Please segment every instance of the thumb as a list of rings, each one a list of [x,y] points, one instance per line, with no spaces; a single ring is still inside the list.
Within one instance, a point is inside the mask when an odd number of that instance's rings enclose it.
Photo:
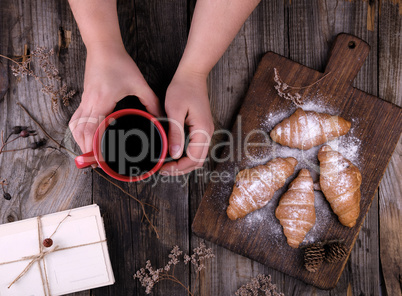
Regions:
[[[176,159],[180,158],[183,152],[184,144],[184,123],[186,112],[178,110],[171,110],[169,107],[166,111],[169,123],[169,130],[168,134],[169,146],[169,153],[172,158]]]

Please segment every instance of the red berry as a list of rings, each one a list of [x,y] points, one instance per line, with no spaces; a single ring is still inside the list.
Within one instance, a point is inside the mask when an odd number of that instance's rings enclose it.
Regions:
[[[20,132],[20,136],[24,138],[29,136],[29,131],[25,130],[23,130]]]
[[[43,245],[47,248],[48,248],[52,246],[53,244],[53,240],[50,238],[46,238],[45,240],[44,238]]]

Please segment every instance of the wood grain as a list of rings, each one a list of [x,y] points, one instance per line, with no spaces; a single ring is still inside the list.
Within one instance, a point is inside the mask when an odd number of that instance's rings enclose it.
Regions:
[[[378,95],[377,84],[377,62],[378,58],[377,45],[378,25],[373,33],[366,30],[367,4],[360,1],[349,2],[345,1],[314,1],[310,4],[306,1],[299,4],[295,2],[291,7],[292,11],[291,18],[297,20],[304,16],[303,21],[298,23],[299,27],[291,26],[289,35],[291,41],[290,58],[314,68],[323,71],[328,58],[327,54],[336,35],[342,32],[349,33],[358,36],[370,44],[371,50],[369,55],[353,83],[355,87],[374,95]],[[379,266],[378,254],[379,242],[373,238],[378,237],[378,215],[377,196],[375,198],[367,216],[357,239],[358,244],[354,247],[346,267],[336,287],[331,292],[335,295],[344,294],[349,286],[352,295],[359,295],[362,291],[369,295],[378,295],[379,271]],[[308,30],[312,18],[316,26]],[[311,286],[306,286],[306,293],[311,293]]]
[[[7,69],[3,62],[0,62],[0,101],[2,100],[5,94],[8,90],[9,86],[9,82],[8,73]]]
[[[181,249],[187,252],[189,248],[188,190],[184,178],[175,179],[156,175],[146,180],[131,184],[118,183],[142,201],[154,205],[159,211],[147,208],[151,220],[158,230],[159,240],[148,224],[142,221],[142,212],[137,203],[122,194],[110,184],[98,176],[94,174],[94,202],[99,204],[105,217],[106,232],[109,238],[109,249],[112,253],[111,259],[115,274],[116,284],[112,286],[103,288],[93,291],[93,295],[118,295],[127,291],[133,295],[145,295],[145,289],[138,280],[133,279],[133,274],[138,270],[146,265],[146,261],[150,260],[154,268],[164,267],[169,260],[168,256],[174,245],[178,245]],[[129,54],[133,57],[145,78],[161,100],[162,105],[166,89],[175,71],[185,44],[187,29],[187,1],[168,1],[122,1],[118,2],[119,20],[124,43]],[[153,288],[153,293],[163,295],[185,295],[185,290],[181,286],[170,281],[162,281]],[[189,266],[182,264],[175,268],[175,276],[181,280],[185,286],[189,286]],[[125,107],[139,102],[131,102],[125,99],[118,108]],[[162,17],[162,15],[176,16],[171,18]],[[138,100],[133,97],[129,100]]]
[[[72,158],[68,154],[47,148],[38,150],[24,150],[13,153],[0,154],[0,178],[7,178],[10,184],[7,189],[12,196],[10,201],[0,198],[0,223],[5,223],[86,205],[92,202],[91,174],[76,169]],[[73,30],[72,42],[61,58],[54,56],[52,60],[60,71],[62,81],[80,91],[83,71],[77,71],[77,67],[81,66],[84,57],[80,54],[84,49],[66,1],[40,1],[33,6],[23,1],[3,1],[0,13],[1,26],[0,35],[0,53],[9,56],[23,55],[25,43],[30,50],[43,46],[57,50],[58,30],[60,26],[68,27]],[[7,136],[14,125],[26,125],[38,130],[38,135],[33,138],[18,140],[11,144],[9,148],[24,147],[28,143],[45,136],[15,103],[20,101],[57,141],[69,140],[67,125],[68,120],[77,105],[78,97],[75,97],[70,108],[60,107],[57,113],[52,111],[50,98],[40,91],[41,85],[31,78],[22,78],[20,81],[7,69],[10,80],[9,90],[0,104],[0,128]],[[90,295],[89,290],[74,295]],[[47,144],[54,147],[53,142]],[[10,62],[4,64],[11,66]]]
[[[3,223],[9,221],[10,215],[16,220],[27,218],[83,205],[90,203],[92,193],[85,184],[91,183],[90,176],[82,171],[77,171],[70,156],[53,149],[30,150],[29,149],[13,153],[5,153],[0,155],[1,168],[0,175],[9,180],[8,190],[13,197],[11,201],[1,200],[1,219]],[[68,108],[61,108],[57,114],[52,111],[50,99],[40,91],[40,86],[34,79],[28,78],[21,79],[11,78],[10,83],[10,88],[2,103],[0,120],[2,129],[8,135],[13,125],[26,125],[38,130],[38,136],[28,139],[28,143],[44,136],[24,112],[16,105],[17,101],[21,102],[32,114],[58,141],[62,142],[67,130],[66,118],[70,116]],[[1,37],[0,52],[9,56],[21,55],[25,44],[31,49],[41,46],[52,48],[55,44],[52,39],[57,39],[57,29],[52,32],[49,28],[57,27],[59,17],[52,1],[43,1],[42,5],[32,7],[22,15],[23,10],[28,8],[20,2],[10,1],[6,8],[1,10],[1,19],[14,24],[13,30],[1,30]],[[71,71],[70,67],[78,63],[79,57],[70,57],[65,65],[59,64],[57,58],[53,60],[63,73]],[[79,77],[73,75],[65,77],[67,85],[78,85]],[[11,144],[9,149],[27,146],[27,139],[21,139]],[[82,48],[76,36],[71,49],[78,50]],[[29,34],[23,29],[24,27],[35,27]],[[48,38],[43,40],[43,31],[48,32]],[[36,15],[35,23],[32,20],[32,15]],[[11,70],[7,71],[11,77]],[[54,146],[50,142],[48,146]]]
[[[211,72],[208,81],[211,109],[215,122],[215,129],[221,131],[230,129],[236,119],[238,111],[243,100],[262,53],[271,50],[284,54],[285,50],[285,7],[283,1],[262,1],[245,23],[226,52]],[[216,257],[206,264],[206,269],[198,278],[193,271],[192,276],[192,282],[196,281],[197,292],[201,295],[232,295],[239,287],[247,282],[251,276],[261,273],[271,274],[274,282],[278,284],[282,291],[284,286],[283,278],[290,278],[263,265],[242,256],[237,255],[226,249],[206,241],[207,246],[212,248]],[[189,186],[191,202],[191,221],[192,221],[210,178],[211,173],[215,167],[214,157],[218,157],[222,149],[212,149],[207,162],[197,173],[192,173]],[[221,133],[216,133],[212,142],[219,143],[227,138]],[[191,244],[192,248],[198,245],[201,239],[196,236],[192,235]]]
[[[144,289],[131,275],[149,258],[156,267],[164,265],[172,245],[177,244],[188,252],[203,240],[192,234],[189,228],[210,178],[208,174],[216,167],[214,161],[208,161],[201,172],[154,186],[150,184],[128,185],[122,184],[127,190],[159,208],[160,212],[149,211],[152,220],[157,226],[162,238],[157,240],[147,223],[141,222],[141,212],[138,205],[114,187],[89,170],[77,171],[70,158],[51,149],[37,151],[27,150],[0,156],[0,177],[12,181],[6,189],[14,196],[10,202],[0,198],[0,223],[5,223],[41,214],[92,203],[92,190],[104,216],[113,268],[118,280],[115,286],[77,293],[73,295],[145,295]],[[367,31],[367,18],[368,4],[361,1],[299,0],[290,2],[280,0],[264,1],[258,6],[212,72],[208,81],[211,107],[216,127],[228,129],[232,126],[258,64],[265,52],[273,51],[320,71],[324,70],[331,45],[336,35],[342,32],[354,34],[370,44],[371,53],[353,83],[357,88],[400,105],[402,73],[400,65],[401,47],[401,20],[396,6],[383,1],[380,18],[376,6],[373,32]],[[321,290],[207,241],[216,256],[198,278],[193,270],[183,269],[177,274],[186,284],[195,285],[198,295],[232,295],[237,288],[259,273],[271,274],[274,282],[287,295],[378,295],[380,254],[384,279],[384,295],[400,295],[401,259],[399,249],[402,242],[398,227],[402,223],[399,199],[401,192],[400,154],[402,150],[400,141],[379,189],[379,209],[375,198],[337,287],[331,291]],[[0,14],[0,53],[11,56],[22,54],[26,43],[31,49],[43,45],[58,51],[59,30],[72,31],[72,42],[54,58],[64,82],[78,91],[68,108],[62,107],[58,114],[52,113],[49,98],[40,92],[40,87],[31,79],[18,82],[8,69],[10,87],[4,98],[0,100],[0,129],[7,131],[16,124],[31,124],[30,119],[15,105],[20,100],[57,140],[64,140],[67,147],[78,150],[66,127],[68,120],[79,104],[83,85],[85,57],[85,48],[67,2],[43,0],[33,2],[4,0]],[[163,101],[165,89],[174,72],[184,47],[195,1],[118,0],[119,21],[126,49],[137,62],[142,72]],[[156,295],[187,295],[183,288],[164,282],[154,291]],[[220,134],[216,136],[216,144],[223,139]],[[9,63],[2,61],[7,70]]]
[[[343,238],[350,249],[353,246],[365,216],[402,130],[402,113],[400,108],[378,99],[351,86],[353,81],[369,52],[369,47],[366,43],[351,35],[341,34],[336,39],[329,58],[325,73],[331,73],[330,77],[317,83],[313,86],[299,92],[305,99],[314,100],[318,105],[323,104],[330,106],[343,117],[350,120],[358,118],[359,122],[354,129],[354,135],[362,141],[360,149],[360,169],[363,175],[361,213],[356,227],[347,230],[336,221],[329,219],[325,230],[317,231],[315,238],[321,240]],[[331,265],[323,265],[318,273],[312,274],[302,268],[302,252],[298,250],[291,250],[283,240],[277,240],[276,233],[269,229],[274,223],[272,214],[276,201],[270,203],[266,210],[259,212],[267,217],[256,225],[246,219],[235,222],[229,221],[225,212],[227,201],[233,185],[233,178],[231,181],[211,183],[207,189],[193,223],[193,231],[198,235],[239,253],[289,274],[321,288],[329,289],[335,286],[342,272],[345,262]],[[237,126],[239,118],[232,131],[234,142],[242,143],[249,132],[256,129],[264,130],[264,121],[267,115],[286,111],[290,115],[294,110],[290,104],[279,97],[274,89],[273,68],[277,68],[284,81],[293,86],[310,85],[324,75],[272,53],[268,53],[264,57],[257,70],[239,114],[243,123],[239,132]],[[217,168],[218,172],[228,172],[234,177],[237,170],[258,165],[261,161],[250,160],[242,149],[240,158],[233,161],[220,164]],[[252,155],[261,157],[275,154],[275,145],[270,144]],[[375,126],[373,122],[379,122],[378,116],[383,117],[381,123]],[[283,188],[277,192],[276,197],[283,193]],[[223,155],[227,155],[230,151],[226,148]],[[236,156],[238,152],[237,146],[234,150]],[[377,143],[383,143],[381,148]],[[378,169],[375,173],[372,168]]]
[[[379,189],[379,209],[380,219],[379,224],[380,246],[380,255],[381,265],[384,276],[386,291],[388,295],[402,295],[402,258],[400,250],[402,243],[401,224],[402,226],[402,202],[401,198],[402,194],[402,142],[400,140],[392,157]],[[402,81],[401,77],[402,73],[401,61],[402,51],[402,42],[400,36],[402,29],[402,20],[394,6],[388,3],[384,3],[382,9],[382,13],[379,23],[379,95],[385,99],[402,107]]]

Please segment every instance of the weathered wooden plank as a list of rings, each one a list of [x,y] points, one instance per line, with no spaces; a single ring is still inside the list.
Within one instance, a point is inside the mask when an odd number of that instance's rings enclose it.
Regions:
[[[402,245],[402,237],[400,228],[402,224],[402,202],[401,198],[402,194],[402,162],[401,158],[402,152],[402,142],[400,141],[392,157],[379,189],[379,212],[380,256],[382,269],[384,276],[386,291],[388,295],[402,295],[401,283],[402,273],[402,259],[400,248]],[[381,15],[379,21],[379,95],[385,99],[394,103],[400,106],[402,105],[402,69],[401,65],[402,47],[402,41],[401,37],[402,27],[402,19],[395,6],[388,3],[383,3]]]
[[[290,19],[292,11],[294,20],[304,21],[301,26],[300,23],[290,24],[289,31],[304,28],[302,35],[295,33],[294,35],[293,46],[297,46],[298,41],[304,41],[303,46],[312,48],[299,48],[293,51],[294,59],[313,67],[322,70],[326,60],[326,56],[330,45],[333,39],[339,32],[351,30],[352,22],[356,14],[363,15],[366,10],[360,3],[333,3],[329,1],[323,2],[313,2],[312,4],[308,1],[303,9],[294,2],[289,8],[290,12]],[[283,290],[289,295],[314,294],[326,295],[328,291],[320,291],[313,287],[305,285],[289,277],[283,276],[287,279],[282,281],[284,287],[287,287]],[[336,290],[334,296],[341,291],[346,291],[348,287],[347,282],[341,279]],[[373,84],[369,83],[360,83],[359,87],[375,94],[375,90],[376,80],[372,89],[366,87]],[[362,16],[357,18],[361,20],[357,26],[359,30],[364,33],[364,23],[365,17]],[[241,265],[246,278],[250,275],[251,268],[243,263]],[[279,23],[277,19],[278,14],[268,12],[266,17],[270,20],[274,20]],[[308,39],[318,34],[319,40],[313,40]],[[227,103],[225,106],[221,112],[228,112]],[[285,39],[285,53],[288,53],[287,42]],[[304,38],[300,37],[304,34],[309,34],[309,38]],[[220,120],[227,118],[220,113]],[[228,258],[224,258],[225,265],[227,266]],[[218,64],[210,76],[214,75]],[[225,282],[234,282],[229,280],[225,277]],[[375,57],[377,54],[372,52],[371,56]],[[280,53],[280,50],[273,48],[273,50]],[[273,277],[275,280],[275,272],[272,270]],[[366,77],[361,72],[360,77]],[[376,213],[375,206],[372,212]],[[344,17],[345,11],[349,13]],[[363,67],[362,72],[367,73]],[[371,78],[375,78],[375,73]],[[357,77],[357,81],[362,78]],[[206,274],[211,274],[211,272],[206,272]],[[341,278],[346,278],[346,274]],[[218,286],[220,281],[216,281]],[[375,219],[368,218],[370,221]],[[247,262],[247,259],[241,258]],[[366,267],[370,264],[366,263]],[[345,26],[344,22],[348,23]]]
[[[2,154],[0,158],[1,162],[0,175],[10,181],[8,189],[15,196],[8,205],[1,199],[1,221],[6,223],[7,211],[13,208],[16,212],[15,220],[26,218],[67,208],[87,204],[91,199],[90,191],[79,188],[85,183],[90,182],[90,176],[83,172],[76,170],[70,157],[52,149],[35,150],[25,150],[13,153]],[[37,46],[44,46],[52,48],[57,46],[57,33],[60,23],[56,9],[51,5],[52,1],[42,4],[46,7],[25,5],[21,2],[11,1],[1,12],[2,25],[0,50],[2,54],[12,56],[21,54],[26,43],[32,51]],[[15,103],[20,101],[56,140],[63,141],[67,127],[67,123],[64,119],[68,117],[68,111],[61,108],[58,113],[54,113],[51,108],[50,98],[45,95],[40,91],[41,87],[33,78],[24,78],[20,81],[13,77],[10,81],[10,89],[1,103],[1,129],[8,135],[13,125],[27,125],[37,130],[39,135],[29,141],[37,140],[44,135],[22,110]],[[82,57],[72,57],[70,61],[64,65],[59,63],[58,58],[54,57],[53,61],[58,65],[62,73],[72,71],[69,66],[79,62]],[[35,193],[36,186],[40,184],[43,177],[42,185],[47,182],[49,186],[47,191],[41,187],[46,193],[39,198]],[[77,85],[80,77],[72,76],[62,78],[69,85]],[[27,142],[22,140],[9,145],[9,149],[25,146]],[[82,46],[75,37],[71,47],[78,51]],[[25,27],[35,27],[27,33]],[[44,39],[42,34],[46,31],[48,38]],[[38,10],[44,10],[43,16]],[[52,142],[48,142],[49,146],[54,146]],[[10,30],[9,24],[13,24]],[[26,9],[26,13],[21,12]]]
[[[346,31],[361,37],[377,48],[376,39],[379,38],[379,70],[375,66],[376,53],[372,51],[368,62],[355,81],[355,86],[375,95],[379,87],[379,96],[400,104],[401,75],[399,66],[401,22],[394,5],[384,4],[379,22],[380,34],[367,32],[365,25],[367,5],[359,2],[345,2],[317,1],[310,3],[293,1],[290,7],[282,1],[263,1],[246,23],[226,54],[211,73],[209,84],[212,110],[219,127],[230,128],[262,53],[271,50],[291,57],[314,68],[323,70],[329,44],[338,32]],[[95,295],[114,295],[121,292],[136,295],[145,293],[138,282],[132,279],[132,273],[150,259],[158,266],[165,265],[170,246],[177,243],[184,249],[188,248],[187,188],[180,183],[162,185],[159,181],[155,190],[150,184],[124,185],[127,190],[162,209],[158,214],[151,211],[151,218],[160,231],[161,239],[157,240],[147,224],[140,222],[141,212],[138,205],[118,190],[95,175],[96,200],[103,209],[113,264],[119,282],[113,287],[94,290]],[[0,177],[15,180],[18,175],[23,181],[13,182],[7,187],[13,197],[10,203],[0,198],[0,223],[91,203],[91,172],[76,171],[70,159],[52,150],[34,151],[28,150],[12,154],[0,155]],[[378,275],[378,263],[370,270],[370,261],[376,261],[376,222],[375,200],[359,238],[362,243],[352,256],[338,286],[330,292],[315,289],[280,273],[209,243],[217,257],[210,263],[198,282],[200,295],[227,295],[259,272],[272,274],[275,282],[289,295],[336,295],[349,293],[377,295]],[[162,98],[183,49],[188,22],[184,5],[152,1],[146,4],[123,0],[119,5],[120,23],[127,50],[135,58],[144,74]],[[7,1],[0,12],[0,54],[20,55],[26,42],[32,50],[37,44],[56,48],[59,27],[72,31],[72,41],[68,49],[60,52],[59,58],[54,58],[66,83],[82,91],[84,48],[66,1],[40,1],[34,5],[21,1]],[[397,226],[401,224],[400,206],[394,200],[401,195],[400,159],[401,149],[399,144],[380,188],[381,257],[388,294],[400,293],[398,257],[401,241]],[[18,82],[11,76],[10,90],[0,104],[0,129],[9,130],[14,124],[31,124],[29,118],[14,104],[19,99],[58,141],[64,138],[67,120],[79,104],[79,95],[73,99],[71,107],[65,108],[58,114],[52,114],[49,98],[43,95],[33,79]],[[202,176],[193,176],[190,185],[191,221],[206,185]],[[160,284],[155,294],[172,295],[186,295],[182,289],[166,282]],[[176,24],[178,17],[180,30],[172,34],[169,27]],[[198,245],[199,239],[192,235],[190,249]],[[138,30],[135,7],[142,14]],[[287,39],[287,19],[290,24],[290,40]],[[189,277],[187,269],[177,276]],[[172,45],[167,44],[166,38],[173,38]],[[37,189],[39,184],[44,184],[39,195]],[[192,278],[187,284],[195,282],[194,272]],[[88,291],[74,295],[89,295]],[[206,173],[211,165],[206,164]],[[378,72],[379,83],[375,80]],[[172,205],[172,195],[176,199]]]
[[[291,85],[315,85],[302,93],[304,98],[316,98],[317,90],[321,94],[319,101],[332,110],[338,110],[341,116],[358,123],[347,137],[340,139],[343,143],[341,147],[346,144],[345,140],[355,137],[362,141],[359,150],[359,159],[350,158],[358,164],[362,174],[362,187],[361,213],[355,227],[345,230],[334,217],[326,215],[326,219],[319,219],[309,241],[342,238],[350,251],[359,233],[376,191],[402,130],[400,108],[352,87],[351,83],[369,54],[369,46],[360,39],[348,34],[341,34],[337,38],[331,51],[326,73],[332,73],[331,79],[317,81],[323,74],[273,53],[266,54],[259,66],[240,111],[243,123],[241,129],[232,128],[234,143],[247,138],[250,132],[256,129],[270,129],[265,120],[267,114],[281,112],[286,112],[283,117],[287,117],[296,109],[277,95],[273,74],[276,67],[284,80]],[[243,157],[220,164],[217,168],[218,173],[226,172],[231,177],[209,184],[193,223],[193,231],[198,235],[241,254],[322,288],[327,289],[333,288],[338,281],[346,261],[335,264],[323,264],[318,273],[309,273],[298,262],[302,262],[302,250],[290,249],[284,240],[276,240],[276,221],[273,211],[278,197],[284,192],[284,188],[276,193],[273,201],[266,207],[244,219],[230,221],[226,214],[227,200],[232,189],[236,168],[240,169],[265,163],[265,158],[271,155],[284,156],[289,154],[276,145],[265,145],[264,149],[252,149],[252,156],[265,156],[264,159],[247,157],[247,151],[237,147],[233,150]],[[314,155],[305,162],[301,152],[291,151],[297,155],[300,161],[298,168],[313,164],[317,165]],[[259,218],[264,217],[260,223],[251,222],[250,219]],[[227,146],[224,153],[232,153]],[[350,44],[356,45],[351,50]],[[320,212],[324,207],[317,207]]]
[[[287,45],[286,56],[291,59],[300,63],[318,70],[323,71],[326,62],[327,54],[333,38],[329,33],[323,36],[320,32],[320,28],[326,28],[328,24],[323,24],[323,19],[325,18],[326,12],[321,9],[320,4],[325,1],[320,2],[316,1],[292,1],[291,5],[287,5],[287,21],[288,25],[287,32]],[[289,277],[286,281],[283,292],[287,295],[328,295],[328,292],[324,291],[303,283],[298,280]]]
[[[99,204],[104,220],[106,233],[108,240],[108,244],[109,252],[116,282],[113,286],[106,287],[98,289],[92,291],[92,295],[115,295],[120,293],[120,291],[126,291],[130,294],[134,294],[138,285],[132,276],[136,270],[136,261],[138,257],[138,250],[142,249],[141,240],[137,238],[137,232],[141,232],[141,209],[138,203],[125,194],[112,184],[108,182],[97,173],[93,172],[93,195],[94,203]],[[118,11],[120,29],[127,50],[130,54],[135,53],[136,41],[136,32],[134,3],[129,1],[118,1],[117,7]],[[137,197],[137,191],[135,185],[131,188],[128,183],[120,182],[105,176],[110,180],[120,186],[131,194]],[[98,169],[99,174],[106,175]],[[152,220],[152,211],[149,213]]]
[[[185,46],[187,38],[187,5],[186,1],[181,0],[179,1],[135,1],[136,14],[137,18],[137,30],[136,51],[137,55],[136,62],[142,73],[146,77],[149,84],[161,100],[163,106],[165,92],[176,70]]]
[[[245,23],[226,52],[211,72],[208,81],[211,109],[215,122],[216,131],[221,129],[230,130],[232,126],[260,59],[265,52],[271,50],[283,54],[285,53],[285,44],[286,30],[284,1],[262,1]],[[259,273],[271,274],[273,281],[277,283],[280,289],[284,288],[283,278],[290,278],[281,273],[249,259],[236,254],[216,245],[206,242],[207,246],[212,248],[216,257],[206,264],[206,270],[202,272],[197,283],[199,295],[232,295],[237,289]],[[191,206],[191,221],[194,216],[203,195],[206,186],[209,181],[211,169],[216,165],[212,157],[220,154],[213,150],[209,160],[203,168],[196,173],[191,174],[190,190]],[[221,133],[216,133],[213,142],[218,143],[226,137]],[[192,248],[199,244],[200,239],[193,235],[191,241]],[[192,283],[198,278],[192,272]]]
[[[367,3],[363,3],[359,1],[349,2],[340,1],[336,2],[330,1],[294,1],[290,7],[289,20],[289,39],[290,58],[313,68],[323,71],[330,44],[336,35],[342,32],[350,33],[366,41],[371,47],[371,53],[354,81],[354,86],[371,94],[377,95],[377,37],[378,31],[368,32],[366,26]],[[355,296],[361,293],[368,295],[377,295],[379,282],[378,265],[378,241],[370,238],[377,237],[378,233],[377,227],[378,223],[378,202],[376,197],[366,218],[350,258],[338,284],[331,294],[337,295],[346,293],[348,286]],[[305,294],[312,288],[307,286]]]
[[[187,0],[175,1],[163,0],[165,1],[135,1],[137,29],[137,61],[138,66],[148,82],[160,99],[162,107],[164,106],[164,98],[166,90],[173,76],[179,62],[186,43],[187,35]],[[188,191],[185,178],[168,178],[157,174],[158,179],[155,184],[150,183],[137,186],[139,194],[153,193],[155,199],[150,202],[160,209],[155,221],[161,238],[157,241],[153,233],[153,244],[142,254],[160,267],[164,266],[169,260],[167,256],[174,245],[178,245],[184,252],[189,252],[189,226]],[[179,295],[186,295],[184,288],[172,282],[166,281],[158,283],[154,294]],[[184,285],[189,286],[189,266],[181,264],[175,268],[175,275]],[[144,242],[150,238],[143,237]],[[140,262],[144,265],[143,256]],[[142,286],[141,293],[145,293]]]
[[[140,282],[132,277],[137,270],[145,266],[147,260],[150,260],[153,267],[158,268],[165,266],[169,260],[168,255],[174,245],[178,245],[183,251],[188,252],[189,245],[188,190],[182,178],[176,179],[155,175],[149,179],[135,184],[121,184],[124,188],[144,202],[154,205],[160,210],[158,212],[147,206],[148,215],[160,234],[159,240],[146,221],[141,219],[143,215],[139,205],[95,174],[94,179],[94,201],[100,205],[105,215],[106,232],[109,236],[109,248],[116,279],[116,285],[93,291],[93,295],[145,295],[145,288],[141,286]],[[121,1],[118,3],[119,21],[124,43],[129,54],[133,57],[145,78],[156,93],[163,99],[167,87],[179,62],[186,41],[187,25],[187,1]],[[170,281],[160,281],[153,290],[154,295],[186,295],[184,288]],[[175,268],[175,276],[187,286],[189,282],[189,267],[182,264]],[[126,107],[133,103],[126,100]]]
[[[77,170],[71,156],[66,153],[47,148],[39,150],[26,150],[0,155],[0,178],[7,178],[10,184],[7,188],[13,198],[9,201],[0,198],[0,224],[90,204],[92,199],[91,181],[91,174]],[[58,48],[58,29],[63,27],[73,32],[72,41],[67,49],[59,56],[54,55],[51,59],[59,70],[63,82],[75,89],[80,91],[83,74],[82,64],[84,58],[81,53],[84,48],[66,1],[40,1],[34,4],[21,1],[3,1],[0,13],[0,53],[4,55],[15,56],[23,54],[25,43],[31,51],[40,46],[44,46],[57,52]],[[68,140],[67,121],[78,104],[78,95],[74,98],[70,107],[60,107],[58,112],[53,112],[50,98],[40,91],[42,86],[31,77],[19,80],[8,70],[10,81],[9,91],[0,103],[0,128],[7,136],[14,125],[27,125],[38,131],[38,136],[28,139],[31,142],[45,136],[28,116],[16,105],[19,100],[57,141]],[[10,144],[9,149],[25,146],[28,142],[24,139]],[[74,295],[89,295],[90,291],[85,291]],[[36,71],[40,67],[33,65],[32,69]],[[53,143],[49,141],[47,145],[55,147]]]

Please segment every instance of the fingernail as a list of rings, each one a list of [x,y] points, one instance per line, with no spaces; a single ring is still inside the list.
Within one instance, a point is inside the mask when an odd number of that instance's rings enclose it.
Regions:
[[[173,158],[177,158],[180,154],[180,146],[178,145],[172,145],[170,148],[170,154]]]
[[[159,175],[160,174],[164,176],[168,176],[170,174],[166,171],[159,171]]]

